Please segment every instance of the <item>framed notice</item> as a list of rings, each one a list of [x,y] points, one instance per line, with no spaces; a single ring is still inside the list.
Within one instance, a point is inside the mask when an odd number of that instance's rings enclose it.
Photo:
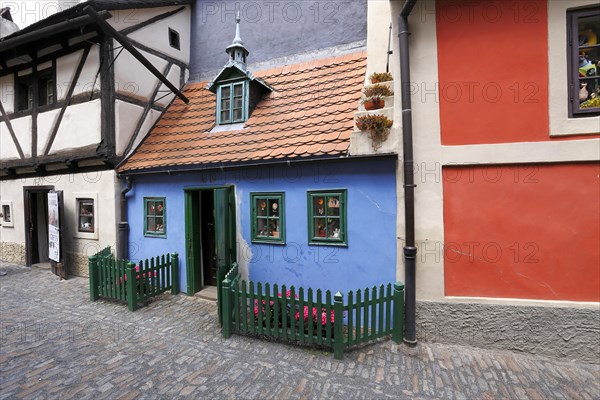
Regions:
[[[59,208],[59,204],[58,193],[50,192],[48,195],[48,208],[49,250],[49,258],[54,261],[60,262],[60,243]]]

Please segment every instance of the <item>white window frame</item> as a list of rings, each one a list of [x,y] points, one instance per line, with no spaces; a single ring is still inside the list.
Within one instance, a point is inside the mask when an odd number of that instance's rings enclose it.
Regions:
[[[99,239],[99,232],[100,228],[98,223],[99,215],[99,206],[97,193],[93,192],[80,192],[78,193],[73,193],[73,203],[72,207],[74,218],[74,224],[73,237],[82,239],[97,240]],[[94,204],[94,211],[93,220],[94,232],[79,232],[79,200],[83,200],[85,199],[92,199]]]
[[[0,219],[0,224],[2,227],[9,228],[13,228],[14,226],[14,215],[12,203],[11,201],[3,201],[1,202],[0,203],[0,213],[4,214],[3,215]],[[4,212],[5,208],[8,208],[10,216],[10,220],[6,222]]]

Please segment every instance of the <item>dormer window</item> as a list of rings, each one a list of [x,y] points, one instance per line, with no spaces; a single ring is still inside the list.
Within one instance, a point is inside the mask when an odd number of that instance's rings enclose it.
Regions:
[[[208,85],[208,89],[216,95],[216,130],[231,129],[227,127],[220,129],[219,125],[228,125],[245,122],[251,115],[254,109],[264,94],[272,91],[271,87],[265,82],[253,76],[246,66],[246,61],[249,54],[240,36],[240,18],[239,13],[236,19],[236,35],[231,45],[226,48],[226,52],[229,56],[229,60],[214,80]]]
[[[217,101],[218,107],[217,113],[218,117],[218,124],[227,124],[243,122],[246,120],[247,113],[246,94],[246,82],[235,82],[237,83],[224,84],[220,85],[218,91],[218,97]]]

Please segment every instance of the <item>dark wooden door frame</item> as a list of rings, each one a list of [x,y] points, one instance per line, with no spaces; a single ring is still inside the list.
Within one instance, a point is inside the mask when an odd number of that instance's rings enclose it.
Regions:
[[[31,212],[30,196],[34,193],[47,193],[52,190],[54,190],[54,186],[23,186],[24,200],[24,211],[25,219],[24,217],[25,235],[26,259],[26,265],[31,267],[33,252],[32,245],[30,236]]]
[[[203,257],[194,234],[193,224],[199,222],[192,220],[191,205],[192,207],[191,197],[193,192],[212,191],[214,196],[215,190],[222,189],[226,189],[230,192],[227,206],[228,210],[228,224],[225,228],[227,241],[235,240],[236,231],[235,212],[234,206],[235,202],[235,190],[233,185],[225,185],[223,186],[197,187],[184,189],[185,195],[185,238],[186,260],[187,288],[187,294],[192,295],[204,287],[204,277],[202,277],[200,288],[195,287],[194,278],[196,273],[203,274],[203,269],[197,272],[194,266],[198,263],[196,257]],[[234,245],[233,248],[229,249],[227,262],[231,262],[236,260],[236,250]],[[190,265],[189,260],[194,260],[194,265]],[[217,206],[216,201],[212,209],[216,209]],[[219,272],[217,272],[217,281],[219,281]],[[221,287],[218,282],[217,287]]]

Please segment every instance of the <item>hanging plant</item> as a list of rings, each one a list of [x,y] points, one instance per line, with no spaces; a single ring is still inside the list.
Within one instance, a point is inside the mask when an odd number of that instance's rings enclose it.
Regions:
[[[391,73],[387,72],[380,73],[374,72],[376,73],[372,73],[369,77],[370,82],[374,84],[377,83],[392,81],[393,77]]]
[[[360,130],[368,133],[369,137],[372,141],[373,149],[376,150],[380,148],[382,144],[387,138],[389,136],[390,130],[393,124],[393,121],[389,119],[384,115],[379,114],[375,115],[367,114],[357,118],[357,126]]]
[[[384,97],[393,96],[394,93],[388,86],[380,84],[376,84],[371,86],[365,87],[363,90],[363,98],[361,101],[364,106],[366,110],[370,110],[383,108],[385,105]]]

